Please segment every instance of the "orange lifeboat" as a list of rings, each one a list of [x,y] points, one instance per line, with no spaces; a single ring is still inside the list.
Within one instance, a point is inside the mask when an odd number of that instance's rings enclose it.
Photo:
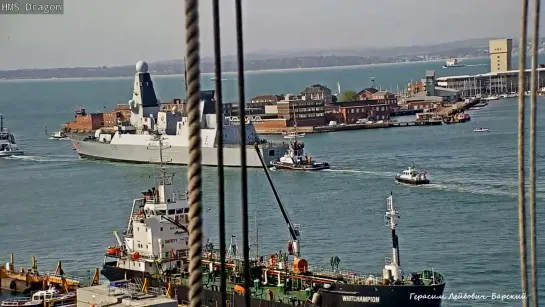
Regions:
[[[293,262],[293,271],[297,274],[303,274],[307,272],[308,270],[308,263],[305,259],[301,258],[296,258]]]
[[[136,261],[140,259],[140,255],[139,252],[136,252],[132,254],[131,257],[132,260]]]
[[[243,294],[245,293],[245,288],[239,285],[235,285],[234,288],[234,290],[236,293]]]
[[[107,250],[107,254],[110,255],[119,255],[121,252],[121,248],[119,247],[108,247]]]

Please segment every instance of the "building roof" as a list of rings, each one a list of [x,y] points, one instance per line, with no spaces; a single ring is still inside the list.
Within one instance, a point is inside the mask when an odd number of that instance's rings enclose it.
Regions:
[[[428,77],[435,77],[435,70],[427,70],[425,76]]]
[[[332,106],[337,106],[341,108],[354,107],[362,107],[383,105],[383,103],[379,103],[379,101],[378,100],[368,99],[370,100],[365,100],[347,101],[330,104]]]
[[[283,97],[275,94],[265,94],[263,95],[259,95],[254,97],[249,100],[251,101],[277,101],[283,99]]]
[[[318,84],[316,84],[309,87],[307,87],[300,93],[317,93],[323,91],[331,91],[328,87]]]
[[[394,94],[386,90],[380,90],[382,91],[378,91],[373,94],[378,96],[382,95],[388,95],[388,94],[392,95]]]
[[[422,92],[420,93],[418,93],[412,97],[405,99],[406,104],[407,103],[416,102],[440,102],[444,99],[442,97],[438,96],[425,96],[425,92]],[[422,95],[421,93],[422,93],[424,94]]]
[[[367,93],[373,94],[377,93],[379,90],[375,88],[371,87],[367,88],[365,88],[357,93],[359,95],[363,94],[365,92],[369,92]]]
[[[448,76],[437,78],[437,81],[447,81],[461,79],[479,78],[488,77],[492,77],[504,75],[506,76],[509,75],[513,76],[514,75],[518,75],[519,70],[509,70],[511,71],[497,72],[492,72],[483,74],[471,75]],[[545,68],[536,68],[538,69],[536,70],[540,72],[545,71]],[[527,73],[531,72],[531,69],[526,69],[525,72]]]
[[[436,85],[435,90],[438,91],[438,90],[441,91],[449,92],[455,94],[461,93],[460,92],[459,90],[443,87],[437,87]]]

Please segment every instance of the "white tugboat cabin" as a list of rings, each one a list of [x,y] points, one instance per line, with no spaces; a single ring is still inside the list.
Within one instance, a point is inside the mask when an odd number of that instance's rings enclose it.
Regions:
[[[127,273],[141,273],[137,276],[152,277],[157,274],[163,275],[170,270],[183,268],[183,261],[186,257],[188,245],[188,234],[187,230],[188,214],[187,192],[181,194],[175,191],[173,184],[173,174],[168,174],[162,165],[162,150],[161,153],[161,169],[159,174],[156,178],[156,185],[141,194],[145,197],[134,199],[127,229],[124,234],[124,241],[114,232],[117,240],[118,246],[108,248],[106,256],[116,258],[115,262],[109,262],[105,259],[104,267],[101,273],[111,280],[125,279],[123,277],[110,279],[113,273],[120,273],[122,277]],[[161,150],[163,143],[159,140]],[[111,268],[115,271],[107,271]]]
[[[408,184],[416,185],[429,184],[430,180],[426,178],[427,172],[421,173],[416,170],[414,166],[412,167],[407,168],[409,169],[403,171],[402,173],[395,176],[395,180],[398,182]]]

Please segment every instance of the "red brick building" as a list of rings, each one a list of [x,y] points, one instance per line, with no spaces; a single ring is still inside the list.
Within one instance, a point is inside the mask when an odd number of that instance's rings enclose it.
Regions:
[[[375,100],[380,104],[384,104],[397,107],[398,105],[397,97],[392,93],[385,90],[379,90],[375,88],[366,88],[357,93],[359,100]]]
[[[443,106],[443,105],[442,101],[428,100],[419,100],[415,101],[411,101],[406,104],[407,109],[412,110],[433,110]]]
[[[325,111],[324,109],[325,105],[323,100],[315,100],[307,99],[306,96],[298,95],[286,95],[284,100],[277,102],[278,118],[282,118],[287,120],[287,124],[290,128],[296,122],[299,127],[307,126],[321,126],[325,124]]]
[[[390,120],[390,113],[393,108],[393,106],[381,103],[375,100],[366,100],[364,101],[360,101],[344,102],[338,103],[338,113],[337,117],[339,122],[347,124],[352,124],[356,123],[359,119],[365,119],[378,121],[379,120]],[[335,113],[334,111],[331,113]]]

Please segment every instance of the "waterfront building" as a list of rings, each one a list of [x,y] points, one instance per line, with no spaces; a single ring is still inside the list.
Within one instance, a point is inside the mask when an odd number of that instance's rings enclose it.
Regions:
[[[266,94],[264,95],[260,95],[252,98],[250,101],[251,104],[257,104],[272,105],[276,105],[278,101],[282,100],[285,97],[282,95],[270,94]]]
[[[333,95],[331,89],[325,86],[318,84],[316,84],[309,87],[306,87],[301,93],[301,95],[307,97],[307,99],[313,100],[316,101],[321,100],[325,103],[329,103],[333,102]]]
[[[489,40],[489,52],[491,72],[503,72],[512,70],[512,39],[498,39],[494,40]]]
[[[325,124],[325,118],[324,113],[325,101],[321,99],[312,99],[312,97],[319,97],[315,95],[302,95],[286,94],[283,100],[277,102],[278,118],[282,118],[287,120],[287,126],[293,126],[296,122],[298,126],[320,126]]]
[[[494,72],[476,75],[449,76],[437,78],[437,86],[444,87],[461,91],[463,97],[474,97],[480,95],[497,95],[515,92],[518,92],[518,70],[510,70],[512,71]],[[545,87],[545,68],[538,68],[538,76],[537,80],[539,89]],[[525,72],[525,79],[523,91],[529,91],[531,86],[530,79],[531,70],[527,69]]]
[[[340,102],[328,106],[329,112],[328,120],[334,120],[340,123],[349,124],[353,124],[362,119],[375,120],[375,121],[382,120],[389,120],[391,111],[394,109],[394,106],[382,103],[378,100],[369,100]]]

